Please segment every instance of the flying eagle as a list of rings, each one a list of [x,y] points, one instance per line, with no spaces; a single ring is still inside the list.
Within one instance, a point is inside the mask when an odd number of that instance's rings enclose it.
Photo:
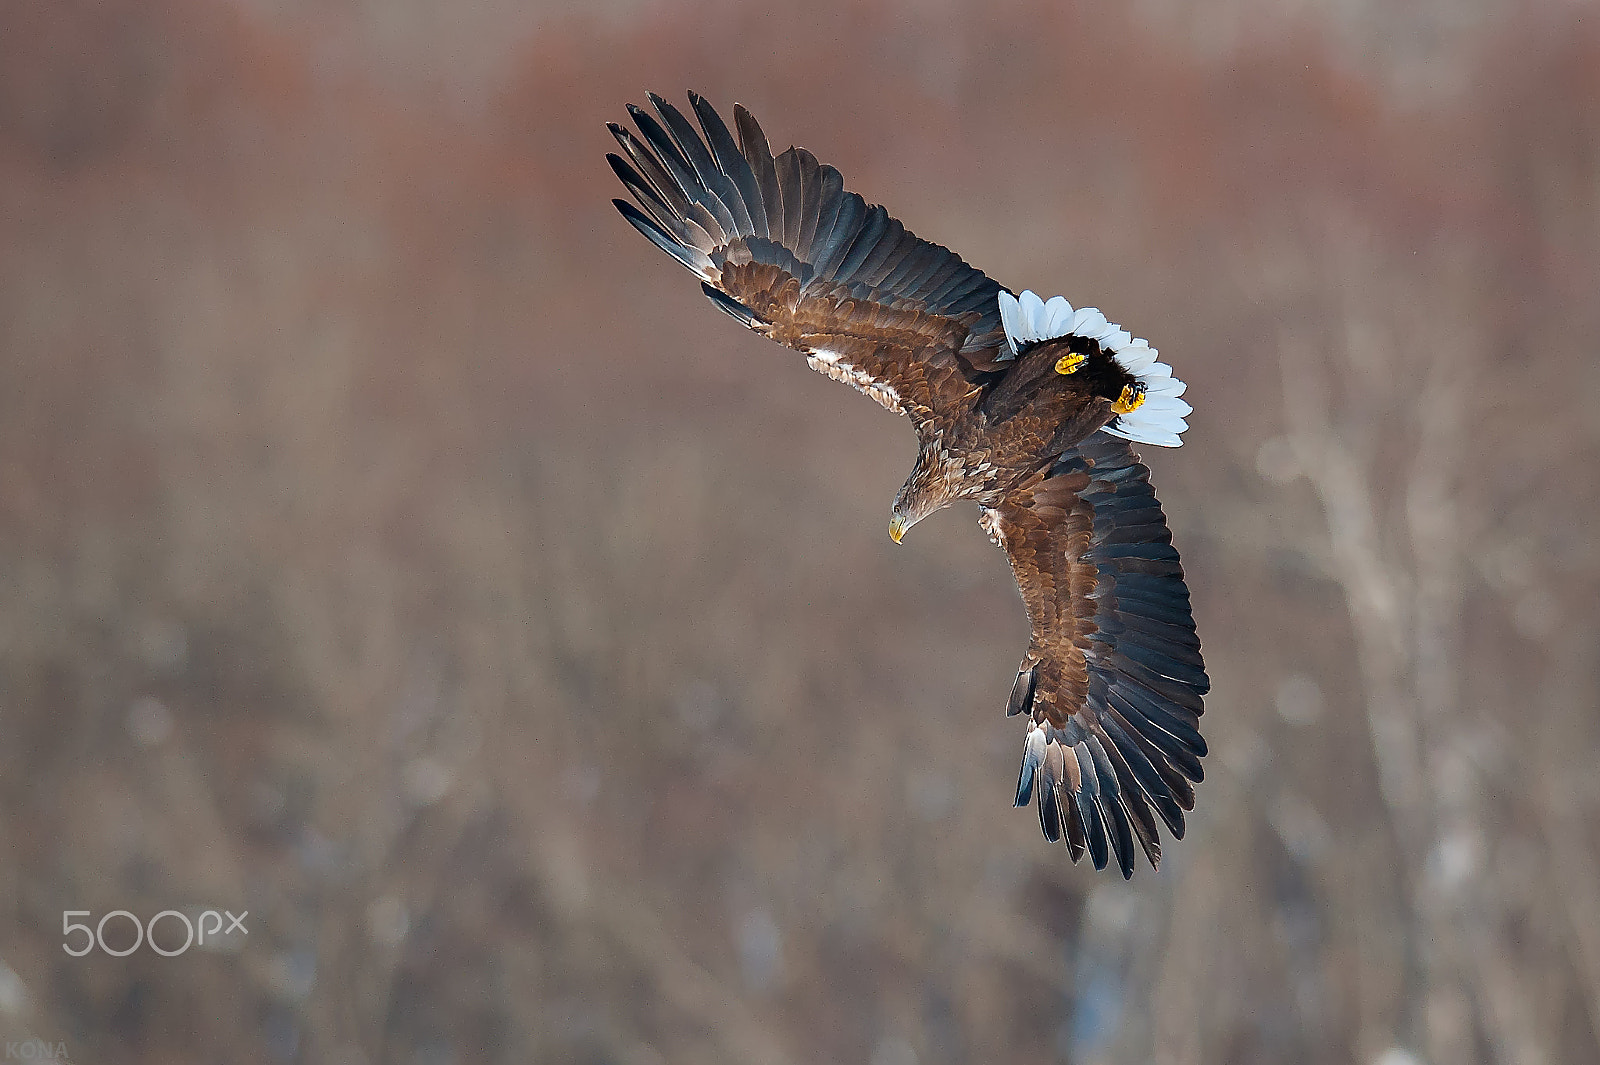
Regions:
[[[961,499],[977,503],[983,529],[1007,555],[1031,621],[1031,639],[1008,701],[1007,715],[1026,715],[1028,723],[1015,806],[1036,799],[1043,834],[1103,870],[1113,853],[1124,878],[1133,873],[1135,837],[1153,868],[1161,856],[1157,819],[1181,839],[1207,749],[1198,727],[1208,686],[1180,561],[1145,468],[1128,442],[1178,447],[1190,408],[1180,397],[1185,389],[1151,347],[1093,309],[1009,291],[942,246],[918,239],[883,209],[844,189],[840,173],[797,146],[775,156],[753,116],[735,104],[736,140],[712,106],[690,93],[699,131],[671,104],[650,94],[657,118],[630,104],[638,134],[608,123],[625,156],[607,155],[612,168],[638,203],[612,201],[634,227],[697,275],[713,304],[756,332],[802,352],[813,369],[859,390],[915,425],[918,458],[893,503],[888,532],[896,543],[922,518]]]

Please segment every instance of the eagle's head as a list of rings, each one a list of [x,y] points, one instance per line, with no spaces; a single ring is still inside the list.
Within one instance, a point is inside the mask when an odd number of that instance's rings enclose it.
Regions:
[[[911,473],[896,495],[888,528],[891,539],[898,544],[909,529],[923,518],[958,500],[961,469],[959,460],[947,454],[938,442],[925,442],[920,449]]]

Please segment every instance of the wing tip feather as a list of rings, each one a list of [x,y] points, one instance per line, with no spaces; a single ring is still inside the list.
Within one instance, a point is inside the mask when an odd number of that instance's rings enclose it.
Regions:
[[[619,198],[613,198],[612,203],[626,219],[648,239],[699,276],[706,279],[713,276],[711,259],[698,249],[683,243],[661,228],[659,224],[630,202]]]

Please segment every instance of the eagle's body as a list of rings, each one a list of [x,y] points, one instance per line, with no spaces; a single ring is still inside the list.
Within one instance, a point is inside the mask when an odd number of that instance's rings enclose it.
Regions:
[[[1180,838],[1206,748],[1198,730],[1206,679],[1180,563],[1144,468],[1125,440],[1175,446],[1189,407],[1178,398],[1184,390],[1150,348],[1091,309],[1009,292],[944,248],[918,239],[883,210],[844,190],[838,172],[797,147],[773,157],[759,125],[737,106],[738,143],[706,101],[690,95],[705,138],[673,107],[652,96],[660,121],[630,107],[643,139],[611,126],[629,158],[608,157],[643,209],[614,201],[634,226],[698,275],[714,304],[757,332],[804,353],[811,368],[851,385],[914,423],[920,441],[917,460],[894,502],[889,531],[896,541],[922,517],[962,499],[978,503],[982,528],[1008,555],[1032,624],[1032,637],[1008,703],[1008,713],[1030,715],[1016,804],[1036,795],[1043,832],[1103,868],[1113,853],[1125,877],[1132,874],[1135,837],[1153,866],[1160,860],[1157,817]]]
[[[1112,400],[1136,380],[1107,356],[1097,353],[1083,371],[1071,376],[1056,373],[1053,367],[1071,347],[1063,340],[1043,342],[1007,364],[992,386],[973,389],[962,404],[934,416],[927,432],[928,448],[919,451],[919,462],[945,471],[946,483],[926,491],[939,505],[970,498],[986,509],[999,506],[1006,496],[1037,475],[1067,448],[1075,445],[1112,418]]]

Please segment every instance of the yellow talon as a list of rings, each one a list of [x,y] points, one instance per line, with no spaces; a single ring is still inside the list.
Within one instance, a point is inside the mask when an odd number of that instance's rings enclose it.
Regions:
[[[1128,414],[1139,408],[1145,401],[1145,390],[1142,386],[1134,385],[1126,385],[1113,405],[1113,412],[1119,415]]]
[[[1069,353],[1061,358],[1055,365],[1055,372],[1064,375],[1069,375],[1079,370],[1086,361],[1086,355],[1079,353]]]

